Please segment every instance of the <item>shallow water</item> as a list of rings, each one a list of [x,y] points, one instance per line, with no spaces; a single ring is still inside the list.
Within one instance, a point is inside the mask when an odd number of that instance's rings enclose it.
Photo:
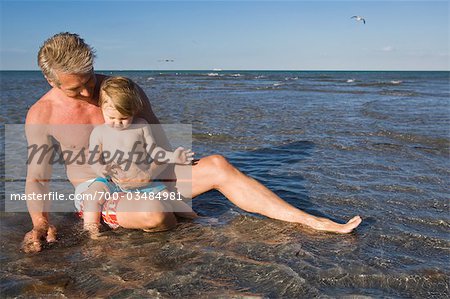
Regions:
[[[53,218],[59,229],[59,242],[39,254],[25,255],[18,250],[23,236],[31,227],[29,216],[23,213],[1,214],[1,292],[3,296],[106,297],[244,297],[343,297],[357,295],[373,297],[449,298],[449,179],[450,113],[449,72],[235,72],[205,72],[113,72],[133,78],[148,94],[156,113],[164,123],[191,123],[193,127],[193,148],[199,156],[220,153],[245,173],[257,179],[292,204],[311,213],[344,222],[357,213],[363,217],[363,224],[352,234],[344,236],[314,232],[299,226],[249,214],[235,207],[217,192],[210,192],[193,200],[193,207],[205,218],[183,222],[173,231],[153,234],[127,230],[107,231],[108,242],[89,241],[80,233],[81,223],[71,214],[55,214]],[[1,72],[2,123],[23,123],[26,109],[48,89],[39,72]]]

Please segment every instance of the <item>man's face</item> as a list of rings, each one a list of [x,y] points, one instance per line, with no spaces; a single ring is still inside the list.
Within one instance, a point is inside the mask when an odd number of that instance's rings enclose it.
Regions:
[[[56,71],[55,73],[58,79],[59,85],[53,85],[60,89],[65,95],[71,98],[83,100],[92,100],[96,84],[96,79],[95,75],[93,71],[87,74],[69,74]]]

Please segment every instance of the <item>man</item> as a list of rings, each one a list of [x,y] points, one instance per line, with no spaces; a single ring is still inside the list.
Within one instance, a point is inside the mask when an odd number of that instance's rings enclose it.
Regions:
[[[29,145],[46,146],[51,147],[53,138],[58,141],[62,150],[83,150],[88,148],[89,131],[82,130],[78,132],[74,128],[69,134],[63,129],[64,125],[95,125],[105,123],[98,102],[99,87],[105,76],[94,73],[93,66],[94,54],[92,48],[83,41],[78,35],[69,33],[60,33],[45,41],[38,54],[38,63],[52,89],[33,105],[28,112],[26,120],[26,132]],[[357,215],[345,224],[338,224],[328,219],[312,216],[292,206],[255,180],[243,174],[219,155],[213,155],[199,160],[192,168],[192,180],[188,182],[179,179],[189,169],[183,166],[176,166],[174,170],[177,179],[176,186],[183,196],[191,198],[213,189],[220,191],[224,196],[243,210],[264,215],[268,217],[285,221],[300,223],[314,229],[342,233],[349,233],[360,224],[361,218]],[[177,220],[171,211],[153,209],[146,211],[134,212],[125,205],[134,203],[122,201],[117,208],[117,219],[120,225],[127,228],[159,230],[173,228]],[[28,201],[28,208],[33,224],[33,229],[25,235],[22,247],[25,252],[36,252],[41,250],[41,242],[44,237],[49,242],[54,242],[56,238],[56,228],[49,223],[47,201]],[[40,163],[33,161],[29,164],[26,182],[26,193],[43,194],[49,192],[49,182],[51,175],[51,166],[46,159]],[[149,172],[135,169],[125,177],[118,177],[114,180],[126,189],[145,185],[164,169],[159,166],[152,166]],[[80,165],[70,163],[66,165],[68,178],[75,188],[95,178],[95,174],[87,163]],[[148,99],[141,89],[140,92],[145,106],[139,116],[151,124],[159,124],[158,118],[154,114]],[[157,134],[157,144],[168,144],[163,134]],[[94,192],[88,188],[85,192]]]

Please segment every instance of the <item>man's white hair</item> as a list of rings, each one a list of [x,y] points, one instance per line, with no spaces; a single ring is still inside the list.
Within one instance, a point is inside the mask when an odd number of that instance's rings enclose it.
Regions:
[[[67,32],[59,33],[46,40],[39,50],[38,57],[38,64],[46,78],[59,84],[55,71],[71,74],[87,74],[93,70],[93,64],[95,56],[95,52],[93,48],[84,42],[84,41],[79,35]]]

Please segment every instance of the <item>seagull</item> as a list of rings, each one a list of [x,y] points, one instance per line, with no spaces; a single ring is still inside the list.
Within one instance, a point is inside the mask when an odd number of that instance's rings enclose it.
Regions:
[[[365,19],[361,16],[353,16],[350,18],[356,18],[357,21],[363,21],[364,25],[365,23]]]

